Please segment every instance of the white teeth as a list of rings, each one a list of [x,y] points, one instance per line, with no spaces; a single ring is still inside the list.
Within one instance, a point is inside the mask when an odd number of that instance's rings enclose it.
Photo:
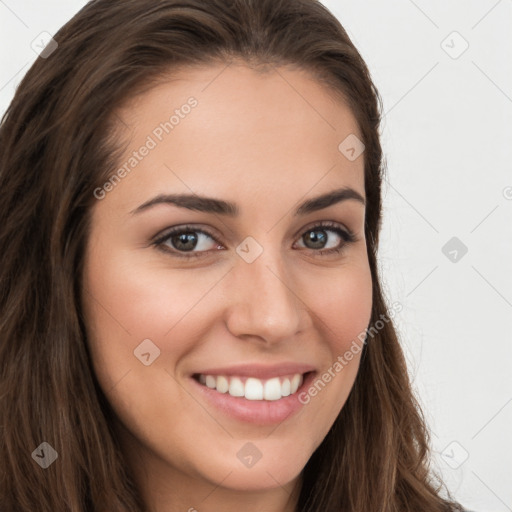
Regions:
[[[281,393],[283,397],[288,396],[291,394],[291,390],[290,381],[287,377],[283,381],[281,389]]]
[[[290,383],[290,393],[292,394],[296,392],[299,387],[302,383],[302,375],[300,374],[295,374],[292,379]]]
[[[216,387],[217,391],[221,393],[224,393],[228,392],[229,386],[229,382],[227,378],[223,376],[218,376],[217,378],[217,382]]]
[[[248,400],[262,400],[275,401],[295,393],[303,382],[303,374],[295,374],[282,378],[276,377],[266,380],[251,377],[246,379],[244,384],[242,378],[238,377],[216,376],[200,374],[198,379],[201,384],[205,385],[209,388],[214,389],[221,393],[227,393],[232,396],[237,397],[244,397]]]
[[[236,378],[231,378],[230,381],[228,392],[231,396],[237,397],[241,397],[244,396],[244,385],[240,379],[235,377]]]
[[[262,382],[258,379],[252,378],[248,378],[245,384],[245,398],[249,400],[263,400],[263,386]]]
[[[281,390],[281,386],[279,378],[273,378],[266,381],[264,385],[263,395],[265,400],[277,400],[282,397]]]

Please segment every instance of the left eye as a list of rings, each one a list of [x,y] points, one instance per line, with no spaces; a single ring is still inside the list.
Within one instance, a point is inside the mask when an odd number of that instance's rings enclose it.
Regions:
[[[154,245],[179,257],[200,257],[209,252],[207,239],[211,239],[214,243],[210,242],[211,248],[223,249],[222,245],[216,241],[213,235],[204,230],[189,226],[175,228],[161,237],[154,241]],[[328,253],[339,252],[348,244],[355,241],[355,236],[350,231],[343,229],[336,224],[320,224],[305,231],[299,240],[305,244],[312,244],[306,248],[322,255]],[[329,233],[334,234],[334,236],[329,236]],[[335,238],[331,242],[329,238]]]
[[[304,241],[304,243],[311,243],[314,247],[306,247],[312,249],[321,249],[321,253],[328,252],[330,249],[335,250],[340,248],[340,240],[347,243],[349,240],[349,234],[339,228],[320,226],[318,226],[306,231],[301,237],[300,241]],[[338,242],[334,240],[330,247],[326,246],[329,244],[329,236],[326,234],[330,232],[336,235],[334,238],[338,238]]]

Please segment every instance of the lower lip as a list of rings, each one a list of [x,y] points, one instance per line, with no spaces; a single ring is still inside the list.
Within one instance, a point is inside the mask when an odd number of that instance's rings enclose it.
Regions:
[[[206,386],[200,383],[191,377],[192,382],[206,401],[210,403],[224,414],[239,421],[261,425],[268,425],[280,423],[291,417],[301,409],[304,405],[299,401],[298,397],[301,392],[308,388],[314,377],[315,372],[310,372],[304,376],[303,382],[296,392],[293,394],[275,401],[259,400],[249,400],[243,397],[234,397],[226,393],[221,393]]]

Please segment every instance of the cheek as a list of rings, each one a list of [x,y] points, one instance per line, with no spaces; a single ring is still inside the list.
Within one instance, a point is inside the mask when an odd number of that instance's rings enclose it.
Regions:
[[[162,339],[170,334],[174,327],[183,321],[188,322],[188,315],[200,306],[201,301],[218,279],[214,275],[190,271],[173,271],[135,257],[132,253],[119,251],[114,255],[98,252],[90,262],[85,281],[91,307],[88,317],[96,329],[126,343],[129,339],[133,349],[144,339],[149,338]]]
[[[324,352],[323,365],[308,388],[301,393],[299,400],[304,404],[307,411],[312,411],[315,422],[309,433],[311,441],[311,452],[319,446],[346,402],[351,391],[357,375],[365,333],[371,317],[372,303],[372,279],[367,260],[361,257],[347,262],[336,269],[330,269],[324,274],[316,275],[314,280],[306,280],[308,288],[304,287],[310,309],[315,320],[314,328],[320,335],[321,341],[317,348],[317,353]]]
[[[357,340],[368,326],[370,320],[372,307],[372,282],[371,273],[367,262],[360,261],[352,263],[340,268],[339,272],[333,271],[323,279],[317,279],[316,283],[323,290],[308,294],[314,299],[314,313],[322,319],[318,326],[324,334],[324,339],[328,342],[333,355],[338,355],[344,352],[351,344],[353,340]]]
[[[95,247],[84,270],[84,313],[87,320],[87,336],[96,375],[104,391],[108,393],[124,378],[123,386],[127,386],[129,381],[146,380],[149,373],[154,376],[158,373],[162,379],[161,386],[171,392],[169,385],[172,381],[163,369],[172,369],[180,358],[191,350],[197,336],[194,332],[201,322],[191,320],[201,313],[201,300],[216,281],[215,276],[203,276],[197,272],[174,272],[138,260],[133,251],[116,251]],[[149,353],[151,363],[147,366],[136,356]]]
[[[155,422],[145,420],[151,417],[166,426],[166,435],[180,437],[180,433],[175,424],[174,405],[179,404],[181,414],[194,406],[173,376],[175,364],[193,349],[202,326],[199,318],[205,313],[201,300],[218,279],[214,276],[191,272],[174,272],[157,265],[143,263],[127,251],[96,250],[88,261],[84,274],[84,313],[86,318],[88,344],[91,350],[94,372],[108,400],[122,423],[133,428],[139,438],[152,438]],[[149,353],[149,364],[145,366],[143,354]]]

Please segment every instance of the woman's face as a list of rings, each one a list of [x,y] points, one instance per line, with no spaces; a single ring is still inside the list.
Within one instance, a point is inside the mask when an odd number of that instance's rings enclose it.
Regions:
[[[94,195],[99,198],[92,212],[92,229],[86,252],[83,297],[89,345],[98,381],[114,411],[121,442],[135,469],[147,471],[146,486],[174,489],[177,481],[185,488],[203,484],[232,490],[259,491],[291,486],[326,435],[346,401],[358,371],[360,352],[352,348],[369,323],[372,303],[371,280],[365,237],[364,152],[358,158],[360,133],[352,112],[305,72],[285,67],[262,75],[241,64],[189,68],[174,79],[143,94],[119,111],[128,148],[115,177]],[[342,190],[334,201],[328,195]],[[342,357],[352,350],[352,359]]]

